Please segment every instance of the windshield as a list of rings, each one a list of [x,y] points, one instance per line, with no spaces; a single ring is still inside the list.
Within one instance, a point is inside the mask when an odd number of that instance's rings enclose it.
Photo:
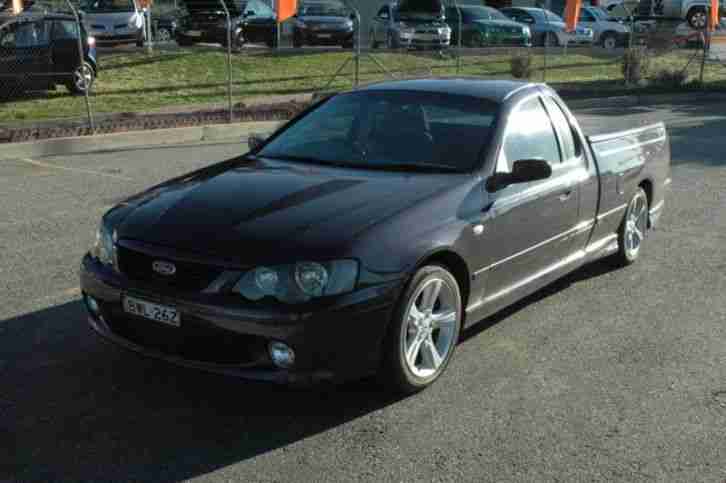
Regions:
[[[462,12],[463,19],[468,22],[478,20],[511,20],[499,11],[489,7],[460,7]]]
[[[318,4],[314,5],[310,5],[303,7],[301,15],[306,16],[347,16],[346,12],[344,8],[340,6],[331,4]]]
[[[551,11],[547,10],[540,10],[542,11],[536,13],[535,16],[536,15],[543,20],[545,20],[545,14],[546,16],[546,21],[553,22],[559,22],[564,23],[564,20],[558,15]]]
[[[469,172],[478,165],[482,151],[488,144],[497,118],[498,104],[483,99],[442,93],[403,91],[359,91],[334,97],[296,122],[268,143],[257,155],[264,157],[321,164],[332,164],[365,169],[412,170],[446,172]]]
[[[588,10],[596,19],[601,20],[609,20],[610,16],[604,9],[600,8],[590,8],[592,9],[588,9]]]
[[[135,12],[135,8],[133,0],[90,0],[82,4],[82,10],[87,13],[108,13],[131,12]]]

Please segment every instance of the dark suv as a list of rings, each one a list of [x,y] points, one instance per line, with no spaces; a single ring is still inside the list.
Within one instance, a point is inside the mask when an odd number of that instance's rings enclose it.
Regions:
[[[89,36],[82,26],[80,32],[84,53],[84,63],[80,62],[78,44],[78,26],[73,16],[62,14],[48,14],[29,11],[18,15],[0,14],[0,93],[17,93],[26,90],[52,90],[59,84],[65,85],[72,93],[83,93],[92,86],[98,72],[95,39]]]
[[[305,45],[340,45],[347,49],[354,45],[354,15],[343,4],[328,2],[307,2],[301,6],[295,17],[293,36],[293,46],[298,47]]]
[[[275,12],[268,4],[261,0],[253,0],[238,2],[231,0],[224,0],[230,15],[232,24],[232,40],[234,48],[240,48],[246,43],[263,43],[270,47],[276,46],[277,26]],[[227,18],[219,0],[183,0],[188,14],[181,18],[175,34],[177,43],[181,46],[188,46],[198,42],[218,43],[226,46],[227,40]]]

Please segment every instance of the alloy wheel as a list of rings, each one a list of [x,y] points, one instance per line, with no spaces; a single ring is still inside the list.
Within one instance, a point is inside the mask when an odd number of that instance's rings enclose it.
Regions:
[[[637,257],[644,239],[647,228],[648,216],[648,204],[647,199],[644,193],[638,192],[629,203],[626,214],[625,221],[624,239],[626,255],[631,259],[635,259]]]
[[[410,300],[404,320],[405,328],[401,343],[402,358],[411,374],[419,379],[428,379],[433,377],[442,369],[442,365],[453,348],[456,342],[459,314],[457,293],[447,280],[437,277],[432,277],[425,280],[416,290]]]
[[[90,89],[93,82],[93,70],[91,66],[85,63],[75,70],[73,74],[73,82],[75,87],[77,91],[81,92],[85,92]]]

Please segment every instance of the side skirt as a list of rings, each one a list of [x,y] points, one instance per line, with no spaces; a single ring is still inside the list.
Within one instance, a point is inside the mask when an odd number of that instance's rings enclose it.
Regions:
[[[584,249],[579,250],[546,268],[527,277],[497,292],[491,294],[469,305],[466,309],[466,326],[470,326],[533,293],[586,264],[610,255],[618,250],[617,234],[610,234],[589,245]]]

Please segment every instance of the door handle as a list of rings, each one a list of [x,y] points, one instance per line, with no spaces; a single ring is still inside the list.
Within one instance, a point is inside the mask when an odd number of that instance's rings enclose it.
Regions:
[[[559,195],[559,200],[563,202],[568,201],[571,196],[573,192],[572,190],[568,190]]]

